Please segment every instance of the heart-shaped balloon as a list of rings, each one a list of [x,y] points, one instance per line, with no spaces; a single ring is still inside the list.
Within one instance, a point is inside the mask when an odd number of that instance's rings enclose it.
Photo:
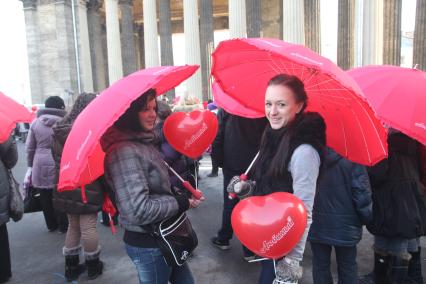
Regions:
[[[179,152],[191,158],[196,158],[202,155],[213,141],[215,139],[218,129],[218,122],[215,114],[209,111],[201,110],[196,110],[188,113],[180,112],[172,113],[165,121],[163,129],[164,135],[171,146]]]
[[[231,221],[234,232],[242,244],[259,256],[275,259],[282,257],[290,252],[300,240],[305,230],[307,223],[307,214],[306,209],[302,201],[290,193],[277,192],[264,196],[255,196],[244,199],[237,204],[232,213]]]

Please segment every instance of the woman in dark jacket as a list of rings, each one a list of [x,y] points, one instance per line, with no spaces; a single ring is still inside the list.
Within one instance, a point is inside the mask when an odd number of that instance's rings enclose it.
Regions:
[[[418,283],[422,282],[419,242],[418,238],[426,234],[426,203],[423,186],[420,180],[420,171],[418,147],[418,142],[395,130],[390,129],[388,137],[388,147],[389,157],[368,170],[373,193],[373,222],[366,227],[375,237],[374,247],[375,251],[374,277],[376,283],[404,283],[408,277]]]
[[[332,246],[335,250],[338,269],[338,283],[357,283],[357,267],[356,258],[357,250],[356,246],[362,236],[362,225],[370,222],[372,218],[372,206],[370,185],[366,168],[361,165],[353,163],[339,155],[331,149],[327,147],[320,179],[318,183],[318,188],[315,199],[312,217],[313,221],[308,236],[313,254],[312,269],[314,283],[333,283],[330,267],[330,259]]]
[[[63,253],[65,257],[65,275],[68,281],[76,280],[80,274],[84,271],[84,266],[79,264],[79,255],[83,246],[89,279],[94,279],[102,273],[103,263],[99,260],[100,250],[98,233],[96,229],[97,221],[97,213],[102,209],[103,195],[102,177],[96,181],[86,186],[85,191],[86,191],[87,203],[83,203],[80,189],[62,192],[54,191],[53,202],[55,210],[59,212],[63,212],[68,214],[69,225],[63,249]],[[60,161],[66,140],[77,117],[80,113],[92,100],[96,98],[96,94],[84,93],[78,96],[69,114],[57,123],[53,128],[53,146],[52,151],[58,173],[59,173]]]
[[[10,188],[8,174],[8,170],[12,169],[16,165],[18,158],[17,148],[14,140],[11,136],[9,139],[0,145],[0,283],[7,282],[12,275],[11,270],[11,264],[9,243],[7,227],[6,224],[9,220],[9,198]]]
[[[152,225],[182,213],[192,207],[198,206],[199,202],[184,195],[174,195],[171,190],[171,186],[168,171],[158,150],[157,138],[154,132],[154,127],[157,116],[157,105],[155,97],[155,90],[151,89],[142,95],[131,104],[129,108],[102,137],[101,142],[102,147],[106,154],[105,159],[105,175],[115,194],[119,214],[119,222],[125,228],[124,240],[127,253],[135,265],[138,272],[140,283],[149,284],[165,284],[169,282],[179,284],[190,284],[195,282],[187,264],[174,267],[168,266],[154,237],[150,234]]]

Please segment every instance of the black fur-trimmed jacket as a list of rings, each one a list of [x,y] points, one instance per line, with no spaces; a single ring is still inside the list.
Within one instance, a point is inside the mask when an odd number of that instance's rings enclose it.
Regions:
[[[277,151],[278,147],[282,147],[280,143],[282,139],[289,139],[287,146],[288,150],[286,157],[286,168],[288,168],[291,158],[296,148],[303,144],[310,144],[318,153],[322,161],[326,142],[326,136],[325,132],[326,126],[322,117],[318,113],[310,112],[306,112],[290,127],[286,129],[274,130],[268,125],[264,135],[268,142],[259,157],[259,159],[255,166],[255,174],[256,186],[255,195],[265,195],[277,191],[281,191],[293,193],[292,185],[293,181],[290,172],[286,171],[284,175],[279,178],[272,178],[269,174],[270,163]],[[286,132],[283,137],[284,130]]]

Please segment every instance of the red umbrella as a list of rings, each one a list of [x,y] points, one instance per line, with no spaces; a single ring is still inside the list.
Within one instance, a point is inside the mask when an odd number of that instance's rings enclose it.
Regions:
[[[104,193],[104,199],[102,207],[102,211],[103,211],[108,214],[110,227],[112,232],[112,234],[114,234],[116,233],[116,229],[112,218],[117,212],[117,211],[108,195],[109,194]]]
[[[214,98],[218,106],[222,108],[227,112],[235,115],[244,117],[249,118],[258,118],[266,116],[265,115],[263,110],[262,112],[255,110],[246,107],[223,91],[218,83],[214,82],[212,85],[212,89]]]
[[[364,94],[375,110],[380,119],[386,124],[402,132],[426,145],[426,73],[419,70],[394,66],[365,66],[367,67],[356,68],[347,72],[360,86]]]
[[[193,66],[166,66],[147,69],[136,72],[118,81],[105,90],[83,110],[75,121],[65,144],[61,160],[58,188],[61,190],[71,190],[80,187],[84,188],[85,185],[90,183],[97,179],[104,171],[103,165],[104,153],[101,148],[99,141],[104,132],[126,111],[132,102],[145,92],[151,88],[155,89],[158,96],[173,88],[189,77],[200,67],[195,65]]]
[[[22,105],[18,103],[9,97],[0,92],[0,143],[2,143],[8,139],[12,131],[16,126],[16,122],[26,122],[30,121],[31,115],[29,111]]]
[[[264,97],[268,81],[277,74],[285,73],[298,76],[304,83],[309,97],[309,105],[307,110],[319,112],[324,118],[327,125],[327,144],[343,156],[353,161],[366,165],[373,165],[387,156],[386,131],[365,99],[362,95],[362,91],[351,77],[329,60],[317,54],[304,46],[291,44],[275,39],[257,38],[259,39],[236,39],[221,42],[214,52],[213,57],[212,75],[223,91],[246,108],[259,112],[264,112]]]

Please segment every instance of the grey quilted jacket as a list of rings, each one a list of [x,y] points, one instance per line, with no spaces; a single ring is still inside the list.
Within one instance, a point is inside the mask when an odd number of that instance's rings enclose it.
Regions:
[[[9,183],[7,171],[15,166],[18,159],[18,155],[16,146],[15,142],[11,137],[5,142],[0,145],[0,226],[9,221],[8,207],[9,209]]]
[[[156,139],[154,133],[150,132],[143,132],[137,133],[123,132],[112,126],[103,136],[101,140],[101,145],[106,154],[104,162],[105,170],[105,177],[115,193],[117,207],[120,214],[119,221],[127,230],[137,232],[146,232],[140,227],[143,225],[153,224],[173,216],[177,214],[179,210],[178,202],[171,192],[171,187],[169,179],[168,171],[155,144]]]

